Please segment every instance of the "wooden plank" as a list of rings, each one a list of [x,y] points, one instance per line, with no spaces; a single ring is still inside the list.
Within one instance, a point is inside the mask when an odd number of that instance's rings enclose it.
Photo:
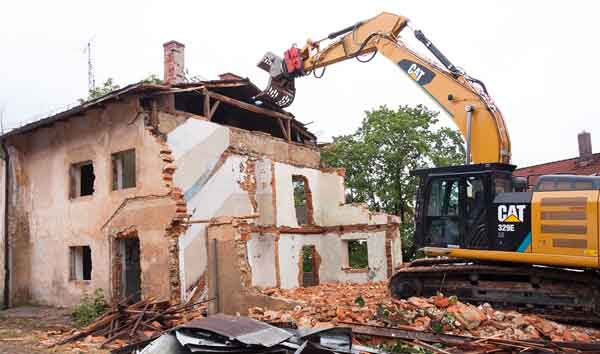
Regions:
[[[214,114],[216,110],[219,106],[221,102],[217,100],[213,105],[210,110],[208,117],[207,117],[209,121],[211,121]]]
[[[301,134],[305,136],[309,140],[316,140],[316,137],[312,136],[303,128],[296,124],[294,124],[294,128]]]
[[[132,337],[135,333],[141,321],[146,313],[146,311],[150,305],[150,303],[147,303],[142,311],[139,315],[134,325],[129,333],[129,336]]]
[[[202,115],[192,113],[178,110],[176,110],[175,113],[175,115],[179,115],[184,116],[188,118],[191,118],[199,120],[208,121],[208,118]]]
[[[206,86],[202,85],[198,85],[200,86],[189,87],[189,88],[176,89],[172,89],[167,91],[155,93],[154,95],[160,95],[178,93],[182,93],[187,92],[200,90],[204,88]]]
[[[282,133],[285,139],[289,141],[289,139],[286,128],[285,127],[282,120],[279,117],[277,120],[282,131]]]
[[[204,102],[203,106],[204,110],[204,116],[208,118],[210,115],[210,95],[209,97],[206,93],[204,96]]]
[[[228,97],[217,93],[206,90],[202,90],[204,94],[210,97],[223,102],[230,105],[256,113],[268,116],[274,118],[279,118],[283,119],[288,120],[292,119],[292,117],[279,112],[260,107]]]

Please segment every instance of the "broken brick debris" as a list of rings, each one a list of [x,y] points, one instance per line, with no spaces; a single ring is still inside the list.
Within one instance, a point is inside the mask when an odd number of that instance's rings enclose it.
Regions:
[[[249,316],[256,319],[287,326],[305,328],[352,325],[357,325],[383,329],[393,329],[481,338],[489,338],[485,343],[507,341],[538,341],[591,343],[600,341],[600,330],[564,325],[543,318],[536,315],[524,314],[514,311],[500,311],[487,304],[476,306],[458,301],[456,297],[448,297],[440,295],[428,298],[413,297],[403,300],[392,299],[388,294],[387,281],[362,284],[323,284],[313,287],[289,289],[272,288],[263,290],[263,293],[274,297],[292,299],[300,304],[292,310],[271,310],[267,308],[253,307],[249,309]]]
[[[51,339],[46,342],[47,346],[61,345],[76,341],[84,341],[96,343],[100,347],[118,348],[128,344],[146,341],[158,337],[166,331],[189,321],[206,315],[207,303],[212,300],[206,300],[193,303],[177,304],[173,305],[168,301],[161,301],[153,299],[147,299],[128,305],[126,300],[112,306],[110,310],[105,313],[84,328],[75,329],[56,339]]]

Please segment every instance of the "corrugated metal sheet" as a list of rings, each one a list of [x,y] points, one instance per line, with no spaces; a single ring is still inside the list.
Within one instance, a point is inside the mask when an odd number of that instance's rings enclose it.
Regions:
[[[241,342],[248,345],[261,345],[267,347],[271,347],[281,343],[292,337],[292,334],[282,329],[245,317],[241,317],[220,314],[188,322],[181,328],[198,329],[218,334]]]

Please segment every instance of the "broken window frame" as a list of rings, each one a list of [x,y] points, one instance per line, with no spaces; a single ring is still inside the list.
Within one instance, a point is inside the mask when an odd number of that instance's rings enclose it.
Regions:
[[[111,154],[111,191],[123,190],[137,187],[137,156],[135,148],[130,149],[119,151]],[[126,158],[129,158],[129,166],[126,166]],[[130,178],[125,178],[127,174]],[[131,178],[130,174],[134,174]]]
[[[96,177],[94,169],[94,164],[92,160],[88,160],[79,162],[75,163],[72,163],[69,168],[69,199],[75,199],[85,197],[90,197],[94,195],[95,191],[95,179]],[[91,193],[82,194],[82,175],[82,168],[87,166],[91,166]]]
[[[91,276],[93,267],[91,247],[88,245],[83,245],[79,246],[69,246],[69,281],[91,281]]]

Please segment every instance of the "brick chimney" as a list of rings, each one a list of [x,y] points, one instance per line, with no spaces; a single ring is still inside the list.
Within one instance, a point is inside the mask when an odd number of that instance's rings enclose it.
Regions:
[[[185,82],[184,67],[184,51],[185,45],[173,40],[163,44],[164,52],[164,79],[165,83],[170,85]]]
[[[581,159],[588,159],[592,157],[592,153],[591,134],[588,132],[584,131],[578,134],[579,157]]]

